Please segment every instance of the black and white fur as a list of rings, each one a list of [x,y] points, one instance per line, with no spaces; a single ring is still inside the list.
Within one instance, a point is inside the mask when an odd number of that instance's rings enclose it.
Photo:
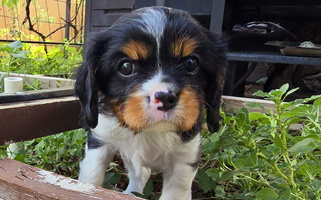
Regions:
[[[92,39],[90,48],[83,63],[78,70],[75,90],[82,105],[82,117],[84,125],[89,130],[85,157],[80,166],[79,180],[99,186],[103,183],[105,170],[113,158],[115,153],[119,152],[128,171],[129,183],[125,193],[137,192],[142,193],[145,185],[149,178],[153,169],[162,170],[164,178],[161,200],[182,200],[191,199],[191,185],[196,173],[200,155],[200,133],[203,122],[203,110],[207,109],[207,122],[209,130],[214,132],[217,128],[219,116],[218,112],[224,81],[226,65],[225,44],[219,36],[202,27],[185,11],[162,7],[151,7],[137,10],[121,18],[110,28],[98,34]]]

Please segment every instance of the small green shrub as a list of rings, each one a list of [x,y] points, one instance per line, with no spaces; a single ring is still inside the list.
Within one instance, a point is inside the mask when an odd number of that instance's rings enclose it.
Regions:
[[[53,46],[49,48],[47,54],[45,51],[45,47],[43,46],[33,45],[25,43],[24,44],[19,41],[14,42],[6,45],[0,45],[0,71],[5,72],[13,72],[23,74],[39,74],[55,76],[69,78],[71,77],[75,69],[82,61],[82,47],[76,47],[72,46],[68,43],[61,45]]]
[[[54,46],[49,49],[48,53],[45,52],[45,47],[43,46],[27,44],[24,44],[19,41],[14,42],[6,45],[0,45],[0,72],[24,74],[39,74],[58,77],[68,78],[72,77],[76,67],[82,62],[82,47],[78,47],[70,46],[67,42],[63,45]],[[41,84],[42,84],[39,80],[35,79],[33,83],[25,83],[24,90],[34,90],[41,89]],[[3,76],[5,75],[0,75],[0,93],[4,91],[3,82]]]
[[[74,178],[78,177],[79,166],[79,162],[83,159],[85,143],[87,136],[86,130],[80,129],[48,136],[18,143],[16,144],[21,148],[16,151],[18,152],[12,152],[16,155],[14,159],[34,166],[66,176]],[[8,145],[0,147],[0,158],[4,158],[8,156],[7,155],[6,148]]]
[[[259,108],[263,112],[249,112],[247,108],[242,108],[237,111],[235,115],[229,115],[222,112],[223,120],[223,127],[218,133],[212,134],[204,133],[204,137],[202,141],[206,161],[199,171],[197,177],[199,185],[204,191],[211,193],[213,198],[224,199],[248,199],[275,200],[280,199],[284,200],[289,199],[321,199],[321,182],[320,178],[321,174],[321,128],[320,123],[321,99],[321,95],[315,96],[305,99],[300,99],[290,102],[283,102],[286,97],[298,89],[288,90],[288,85],[286,84],[279,89],[273,90],[268,93],[260,91],[256,92],[255,95],[273,101],[275,105],[275,110],[268,110],[258,103],[247,103],[246,106],[253,108]],[[303,125],[302,130],[292,130],[291,126],[298,123]],[[312,101],[315,101],[310,104],[305,104]]]

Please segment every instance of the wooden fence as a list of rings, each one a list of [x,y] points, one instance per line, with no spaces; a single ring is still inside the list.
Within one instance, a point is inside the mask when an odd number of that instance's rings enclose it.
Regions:
[[[43,38],[39,35],[42,34],[47,42],[61,42],[66,39],[72,42],[83,43],[84,20],[85,14],[85,0],[39,0],[35,1],[27,0],[19,0],[17,6],[9,7],[6,5],[0,5],[0,40],[12,40],[35,41],[39,41],[43,42]]]

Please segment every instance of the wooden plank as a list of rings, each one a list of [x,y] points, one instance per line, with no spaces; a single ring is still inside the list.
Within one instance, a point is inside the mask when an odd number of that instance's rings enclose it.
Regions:
[[[262,110],[258,108],[250,108],[245,106],[244,103],[249,102],[262,104],[261,105],[264,107],[268,110],[270,109],[275,110],[275,107],[273,102],[271,101],[259,99],[248,98],[231,96],[222,96],[223,106],[224,111],[228,111],[232,109],[235,111],[233,112],[235,112],[241,108],[245,107],[251,112],[262,112]]]
[[[50,172],[16,161],[9,159],[0,159],[0,199],[11,200],[32,200],[37,199],[46,200],[50,200],[54,199],[61,200],[81,199],[86,200],[96,199],[113,200],[137,200],[138,198],[114,191],[101,188],[69,178]]]
[[[10,142],[15,142],[32,139],[57,133],[80,128],[79,120],[80,110],[80,104],[76,98],[77,97],[65,97],[59,98],[16,103],[0,104],[0,145]]]

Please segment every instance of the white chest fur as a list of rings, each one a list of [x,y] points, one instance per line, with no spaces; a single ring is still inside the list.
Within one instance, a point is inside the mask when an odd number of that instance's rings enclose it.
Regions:
[[[111,146],[114,151],[120,152],[122,159],[126,162],[132,162],[134,166],[140,165],[156,169],[164,170],[170,167],[172,160],[176,160],[189,155],[187,152],[193,149],[198,149],[199,145],[199,137],[194,138],[193,140],[187,143],[182,143],[180,137],[176,132],[174,125],[169,122],[164,122],[156,124],[146,129],[139,133],[135,133],[126,128],[120,127],[116,118],[99,114],[98,126],[93,131],[94,136],[98,139]],[[189,158],[182,158],[185,160],[190,160],[191,163],[195,162],[195,154]]]

